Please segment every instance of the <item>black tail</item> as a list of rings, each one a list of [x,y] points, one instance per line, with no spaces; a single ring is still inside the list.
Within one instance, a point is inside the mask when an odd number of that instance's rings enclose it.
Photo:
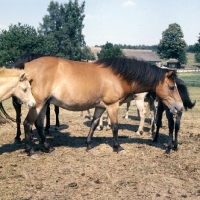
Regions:
[[[1,115],[0,118],[1,116],[0,123],[2,123],[2,124],[7,122],[6,119],[10,120],[11,121],[16,122],[16,120],[8,115],[5,110],[1,102],[0,105],[0,110],[2,114],[3,112],[3,114],[6,118],[5,120]]]
[[[16,62],[6,67],[7,68],[13,68],[24,69],[24,64],[27,62],[29,62],[38,58],[45,56],[46,55],[41,54],[31,53],[27,53],[25,54],[20,56]]]
[[[192,102],[189,95],[187,88],[187,87],[183,81],[181,79],[177,78],[176,82],[179,93],[183,102],[184,107],[187,112],[187,109],[192,109],[195,105],[196,101],[195,100],[192,104]]]

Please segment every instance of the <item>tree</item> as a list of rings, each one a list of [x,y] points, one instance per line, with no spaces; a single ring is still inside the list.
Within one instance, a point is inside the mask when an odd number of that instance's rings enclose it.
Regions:
[[[200,63],[200,33],[199,36],[198,41],[199,42],[195,43],[194,47],[195,53],[195,62]]]
[[[40,23],[39,31],[46,37],[45,41],[46,45],[44,50],[49,54],[62,57],[73,60],[81,60],[82,56],[82,48],[86,47],[84,37],[82,33],[83,26],[83,20],[85,16],[84,14],[85,0],[79,7],[78,0],[73,1],[71,0],[68,3],[60,4],[57,2],[51,1],[49,6],[47,10],[49,14],[44,16],[43,23]]]
[[[42,53],[41,50],[43,46],[43,40],[44,42],[43,36],[38,33],[35,29],[35,28],[28,25],[23,25],[19,22],[18,25],[10,25],[8,30],[1,30],[0,33],[0,66],[7,65],[13,62],[15,62],[18,57],[23,54],[29,52],[33,52]]]
[[[158,43],[157,51],[158,55],[163,59],[175,58],[176,59],[180,62],[180,64],[187,64],[186,51],[187,46],[184,40],[182,39],[184,36],[182,32],[181,28],[178,24],[174,23],[169,25],[168,29],[165,30],[162,34],[162,40],[161,38],[159,45]]]
[[[85,60],[95,60],[95,56],[92,52],[90,48],[87,46],[86,47],[82,49],[82,58]]]
[[[118,47],[120,46],[114,45],[111,43],[108,42],[104,45],[103,45],[101,50],[100,53],[97,53],[98,58],[102,58],[117,57],[123,57],[124,55],[120,48]]]

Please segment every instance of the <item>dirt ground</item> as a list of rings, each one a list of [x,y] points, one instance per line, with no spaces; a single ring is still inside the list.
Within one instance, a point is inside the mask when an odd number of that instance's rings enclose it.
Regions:
[[[93,152],[86,152],[85,138],[89,132],[90,121],[87,116],[80,117],[80,112],[72,112],[60,109],[60,118],[61,126],[59,131],[54,131],[55,117],[52,105],[51,110],[51,126],[50,133],[47,137],[50,144],[55,147],[55,151],[49,154],[42,151],[37,132],[34,127],[34,146],[37,151],[38,159],[33,159],[27,156],[24,152],[24,135],[22,135],[22,144],[13,144],[16,128],[15,123],[8,124],[1,126],[0,131],[0,199],[3,200],[62,200],[66,199],[89,200],[130,200],[159,199],[157,200],[170,199],[200,199],[200,92],[200,88],[190,88],[191,99],[197,100],[196,105],[193,109],[183,113],[181,124],[181,129],[179,135],[179,148],[178,152],[172,151],[170,155],[166,155],[165,152],[168,136],[168,127],[166,118],[163,119],[163,126],[160,130],[160,135],[158,143],[152,143],[152,136],[148,134],[149,126],[149,120],[148,116],[145,122],[144,134],[140,136],[134,135],[139,123],[134,102],[133,100],[128,120],[124,120],[125,109],[125,105],[121,105],[119,113],[119,140],[126,153],[122,155],[113,152],[112,145],[112,135],[111,130],[95,131],[93,142]],[[10,115],[14,117],[14,110],[9,99],[3,104]],[[24,106],[23,111],[22,120],[25,117],[27,110]],[[87,115],[86,111],[83,115]]]

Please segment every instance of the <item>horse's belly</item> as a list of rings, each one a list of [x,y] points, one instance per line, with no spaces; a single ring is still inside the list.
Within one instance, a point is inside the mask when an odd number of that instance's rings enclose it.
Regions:
[[[93,108],[97,106],[101,106],[102,107],[104,106],[100,101],[96,99],[96,101],[91,99],[90,100],[84,99],[76,99],[78,98],[72,99],[70,101],[70,97],[69,99],[64,99],[60,100],[62,99],[51,98],[49,101],[49,103],[53,104],[62,108],[73,111],[80,111],[87,110]]]

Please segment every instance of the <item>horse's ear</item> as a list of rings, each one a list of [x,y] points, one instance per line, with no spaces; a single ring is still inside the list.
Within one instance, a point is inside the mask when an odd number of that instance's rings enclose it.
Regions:
[[[33,81],[33,79],[32,79],[29,81],[30,85],[31,85]]]
[[[177,71],[175,70],[169,70],[171,71],[167,72],[167,77],[172,80],[175,80],[177,77]]]
[[[21,75],[20,80],[21,82],[25,80],[26,80],[26,76],[25,73]]]

